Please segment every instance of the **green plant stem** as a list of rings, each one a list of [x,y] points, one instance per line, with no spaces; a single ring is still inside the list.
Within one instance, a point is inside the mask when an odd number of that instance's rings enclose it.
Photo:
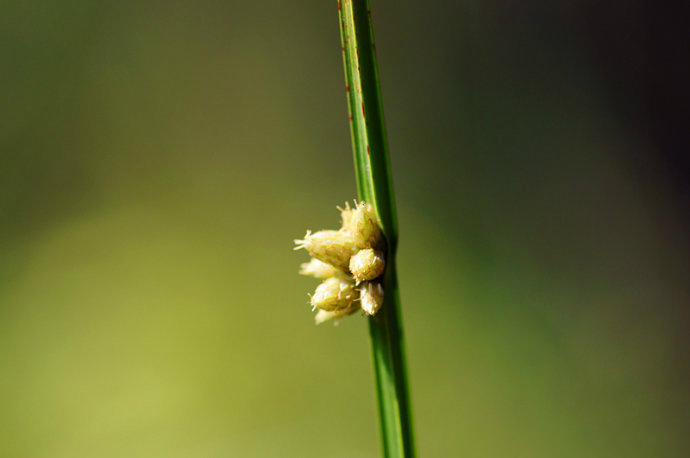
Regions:
[[[415,456],[403,334],[395,260],[397,245],[397,224],[385,129],[369,3],[367,0],[340,0],[338,4],[340,17],[342,47],[355,166],[359,197],[374,207],[380,220],[387,243],[387,266],[383,281],[384,293],[384,303],[380,311],[369,320],[375,379],[384,458],[410,458]]]

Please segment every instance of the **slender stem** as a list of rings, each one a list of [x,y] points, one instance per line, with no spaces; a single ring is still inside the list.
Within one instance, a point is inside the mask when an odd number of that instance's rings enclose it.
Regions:
[[[359,197],[374,207],[381,222],[388,246],[387,255],[387,265],[383,283],[385,297],[383,306],[377,314],[370,318],[370,333],[384,458],[410,458],[415,457],[411,410],[408,389],[406,361],[395,260],[397,245],[397,221],[390,169],[371,18],[368,0],[339,0],[339,6],[342,46],[354,157]]]

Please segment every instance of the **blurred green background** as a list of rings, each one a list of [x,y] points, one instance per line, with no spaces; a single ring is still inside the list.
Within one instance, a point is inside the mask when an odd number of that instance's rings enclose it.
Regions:
[[[338,226],[337,205],[356,197],[335,2],[133,1],[5,0],[0,6],[0,452],[1,458],[148,457],[378,457],[379,447],[367,326],[360,316],[315,328],[306,295],[316,282],[296,275],[305,254],[292,252],[292,240],[310,230]],[[619,8],[587,2],[372,2],[400,225],[400,278],[419,457],[688,457],[688,224],[681,150],[673,140],[675,90],[688,82],[661,68],[660,50],[686,60],[655,33],[670,28],[662,21],[649,31],[648,1]]]

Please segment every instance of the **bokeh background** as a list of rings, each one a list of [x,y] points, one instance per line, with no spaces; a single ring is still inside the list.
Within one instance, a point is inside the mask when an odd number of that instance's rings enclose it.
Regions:
[[[316,283],[295,273],[306,256],[291,249],[304,230],[337,226],[336,205],[356,197],[335,1],[321,2],[6,0],[0,6],[0,455],[4,458],[378,457],[379,446],[366,321],[359,317],[315,328],[306,295]],[[687,6],[662,6],[650,1],[614,2],[496,1],[372,2],[400,225],[400,278],[418,446],[421,457],[686,457],[690,452],[688,324],[689,284],[687,150],[688,65]]]

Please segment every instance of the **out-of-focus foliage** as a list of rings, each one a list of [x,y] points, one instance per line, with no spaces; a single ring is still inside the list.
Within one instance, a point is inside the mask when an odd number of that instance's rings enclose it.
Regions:
[[[365,320],[352,317],[338,327],[314,326],[305,293],[314,283],[296,274],[303,257],[290,249],[305,227],[329,227],[337,220],[336,206],[355,195],[335,2],[238,2],[9,0],[0,4],[0,407],[0,456],[7,458],[138,457],[376,457],[380,451]],[[638,101],[634,88],[612,88],[582,23],[586,4],[558,5],[451,2],[428,5],[410,1],[372,4],[400,224],[399,270],[419,453],[425,457],[683,457],[688,451],[687,345],[688,261],[687,223],[675,197],[677,190],[653,135],[636,125]],[[618,27],[623,31],[638,12],[633,4]]]

